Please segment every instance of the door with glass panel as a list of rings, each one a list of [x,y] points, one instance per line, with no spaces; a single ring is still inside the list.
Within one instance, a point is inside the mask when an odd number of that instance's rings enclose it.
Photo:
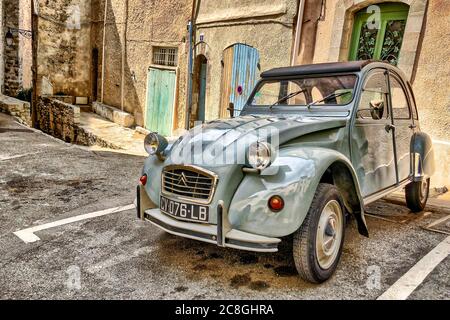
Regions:
[[[373,5],[365,8],[356,13],[354,23],[352,38],[350,48],[349,60],[360,60],[373,59],[386,61],[397,66],[402,45],[409,9],[408,5],[400,3],[385,3],[383,4]]]
[[[390,72],[390,92],[394,126],[394,131],[396,147],[397,157],[398,177],[400,182],[408,178],[411,173],[410,162],[411,164],[411,155],[410,150],[411,140],[414,133],[414,127],[412,121],[411,105],[409,101],[406,88],[403,87],[402,82],[398,76]]]
[[[357,107],[354,125],[352,129],[351,139],[352,161],[360,182],[361,192],[364,197],[372,195],[379,191],[393,186],[397,183],[393,131],[385,129],[392,125],[390,111],[388,105],[388,96],[389,92],[387,82],[387,73],[385,69],[375,69],[369,74],[365,80],[359,101]]]

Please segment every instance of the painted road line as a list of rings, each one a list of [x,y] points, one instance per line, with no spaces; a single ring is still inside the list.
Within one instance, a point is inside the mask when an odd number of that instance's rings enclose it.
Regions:
[[[450,236],[449,236],[439,244],[425,256],[405,274],[398,280],[385,292],[376,300],[406,300],[409,296],[423,281],[434,269],[438,265],[450,254]]]
[[[35,242],[40,240],[40,238],[34,234],[36,232],[68,224],[85,220],[106,215],[133,209],[135,208],[135,204],[131,204],[125,206],[117,207],[95,212],[90,213],[76,216],[44,224],[17,231],[13,233],[26,243],[30,243]]]

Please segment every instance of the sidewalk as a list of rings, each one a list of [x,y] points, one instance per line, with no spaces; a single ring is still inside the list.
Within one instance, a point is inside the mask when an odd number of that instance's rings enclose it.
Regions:
[[[91,146],[88,148],[96,150],[113,149],[117,152],[143,156],[148,156],[143,145],[145,135],[128,128],[123,127],[117,124],[103,118],[93,113],[87,112],[81,112],[80,117],[79,131],[80,139]]]
[[[435,196],[429,198],[427,202],[426,209],[440,212],[450,214],[450,192],[448,192]],[[384,198],[388,202],[401,205],[406,205],[406,202],[404,192],[396,192],[389,195]]]

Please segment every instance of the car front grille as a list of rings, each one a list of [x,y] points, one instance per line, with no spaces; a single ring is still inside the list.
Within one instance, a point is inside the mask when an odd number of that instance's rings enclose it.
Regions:
[[[215,175],[200,168],[184,166],[169,166],[163,169],[162,182],[163,193],[167,195],[174,195],[191,200],[209,203],[212,198],[217,180]]]

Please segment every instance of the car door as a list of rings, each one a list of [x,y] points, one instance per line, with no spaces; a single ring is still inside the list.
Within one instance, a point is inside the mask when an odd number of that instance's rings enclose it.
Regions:
[[[389,72],[390,97],[389,102],[390,102],[393,116],[393,127],[392,127],[395,139],[396,158],[399,183],[409,177],[411,172],[411,151],[410,153],[411,140],[414,133],[414,128],[412,118],[411,105],[408,98],[406,88],[401,80],[395,73]]]
[[[393,132],[387,129],[392,125],[391,121],[391,117],[388,106],[388,90],[387,73],[385,69],[378,68],[371,71],[366,77],[363,83],[361,94],[355,106],[357,108],[355,113],[354,124],[351,131],[351,152],[352,162],[359,178],[362,196],[367,197],[392,186],[397,183],[394,150]]]

